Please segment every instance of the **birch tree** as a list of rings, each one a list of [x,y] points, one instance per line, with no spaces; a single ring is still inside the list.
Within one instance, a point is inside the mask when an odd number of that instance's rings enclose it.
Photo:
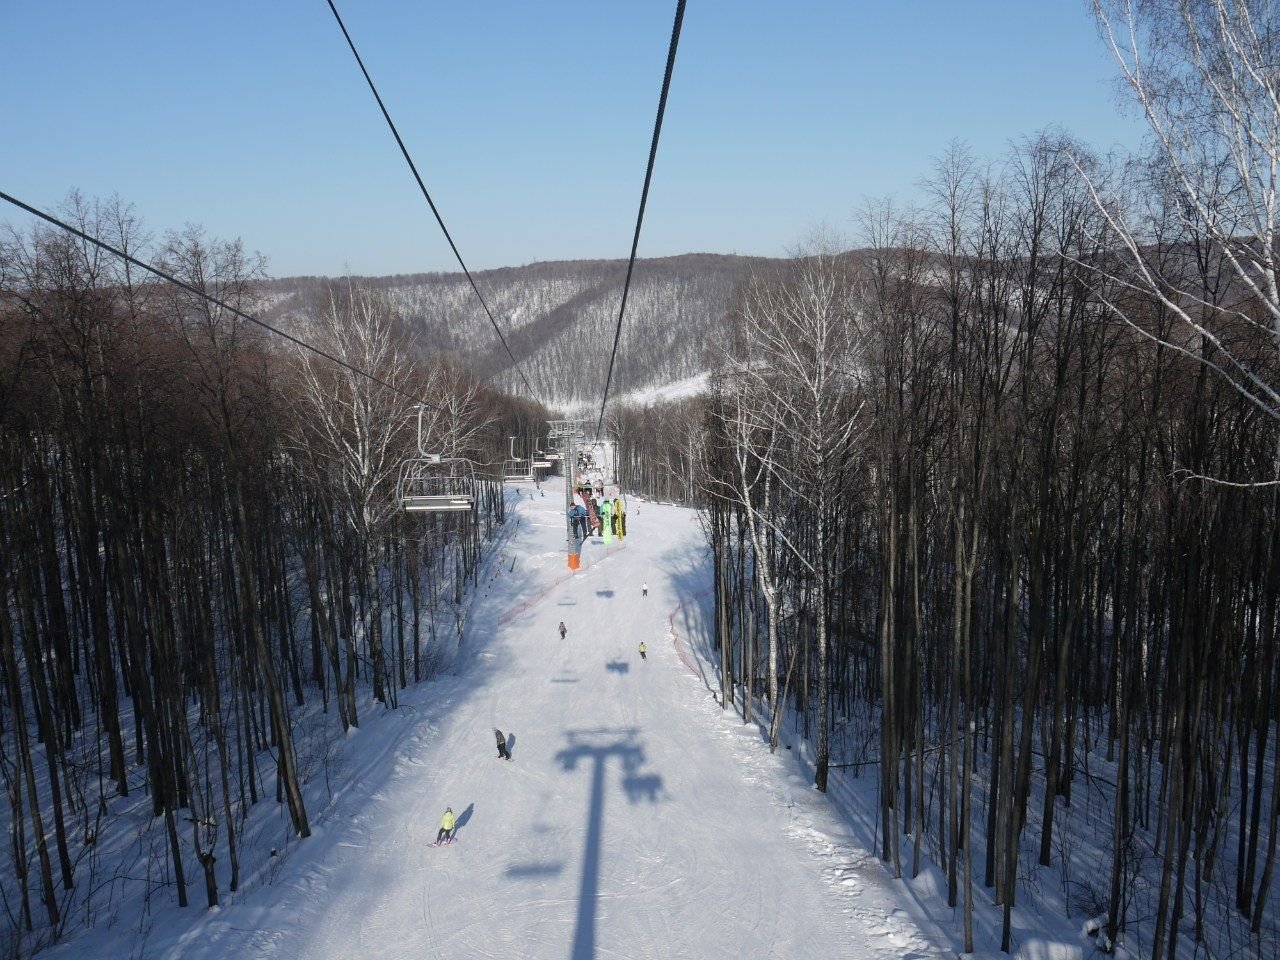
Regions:
[[[1103,296],[1106,306],[1145,335],[1212,368],[1273,419],[1280,419],[1280,279],[1277,275],[1277,244],[1280,216],[1280,10],[1271,0],[1092,0],[1101,35],[1119,68],[1122,84],[1133,97],[1151,133],[1155,153],[1143,171],[1137,199],[1087,173],[1084,164],[1077,163],[1128,262],[1127,285],[1159,301],[1180,322],[1167,337],[1141,324],[1119,298]],[[1188,244],[1204,243],[1221,253],[1230,265],[1235,295],[1217,303],[1200,288],[1186,257],[1162,258],[1152,246],[1159,238],[1154,220],[1163,194],[1179,228],[1172,239]]]
[[[336,496],[331,504],[351,536],[360,573],[360,587],[368,602],[367,640],[375,699],[385,703],[389,696],[382,627],[383,608],[378,555],[378,542],[398,508],[394,495],[394,479],[401,460],[414,453],[414,405],[411,400],[346,367],[342,367],[309,353],[301,365],[303,414],[298,425],[303,441],[314,461],[328,476]],[[401,320],[386,297],[371,287],[359,285],[349,278],[329,286],[312,331],[322,349],[340,360],[412,395],[414,365]],[[357,726],[354,678],[349,674],[344,684],[348,721]],[[354,637],[347,630],[348,670],[355,670]]]
[[[853,443],[863,425],[858,415],[861,405],[858,379],[861,346],[854,310],[854,282],[848,263],[837,254],[832,243],[817,240],[811,251],[796,257],[779,277],[758,277],[749,283],[741,316],[743,350],[737,368],[759,394],[769,398],[768,408],[776,419],[773,429],[784,431],[791,437],[791,456],[771,459],[778,483],[804,506],[812,531],[778,530],[780,540],[802,565],[812,580],[811,610],[814,619],[818,689],[815,785],[825,791],[830,754],[829,594],[828,540],[832,531],[830,509],[839,502],[845,489],[841,481]]]
[[[767,627],[767,698],[770,708],[769,740],[771,752],[778,749],[783,711],[779,698],[779,674],[780,622],[783,604],[782,587],[774,557],[775,544],[783,527],[783,514],[778,509],[777,461],[782,443],[777,418],[767,410],[768,395],[752,388],[754,380],[741,376],[719,378],[713,387],[722,404],[719,421],[723,429],[724,459],[730,464],[726,475],[719,483],[714,475],[707,478],[714,485],[713,494],[738,504],[752,550],[752,568],[757,586],[764,601]]]

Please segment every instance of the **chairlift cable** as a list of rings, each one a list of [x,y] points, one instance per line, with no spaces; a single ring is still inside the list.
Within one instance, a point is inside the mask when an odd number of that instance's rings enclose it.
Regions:
[[[534,391],[513,353],[495,318],[464,261],[436,206],[375,85],[339,13],[333,0],[326,0],[385,119],[398,145],[401,152],[450,247],[511,361],[529,393],[530,397],[534,397]]]
[[[225,302],[176,277],[123,251],[118,248],[0,190],[0,198],[32,215],[124,260],[235,315],[287,340],[307,351],[326,359],[387,389],[414,403],[442,413],[446,411],[415,396],[398,387],[315,346],[261,320],[256,317]]]
[[[678,0],[662,87],[649,154],[648,161],[621,302],[596,431],[597,439],[601,436],[604,413],[607,404],[612,375],[619,344],[622,324],[635,262],[640,234],[654,167],[659,139],[687,0]]]

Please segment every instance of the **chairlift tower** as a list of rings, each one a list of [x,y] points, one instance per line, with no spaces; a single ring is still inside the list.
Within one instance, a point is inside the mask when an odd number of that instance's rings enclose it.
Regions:
[[[577,447],[585,443],[585,434],[584,429],[587,419],[548,421],[549,426],[548,443],[556,448],[567,467],[564,471],[566,497],[564,519],[566,526],[566,550],[568,567],[572,570],[577,570],[580,565],[579,545],[575,533],[571,512],[575,506],[574,493]]]

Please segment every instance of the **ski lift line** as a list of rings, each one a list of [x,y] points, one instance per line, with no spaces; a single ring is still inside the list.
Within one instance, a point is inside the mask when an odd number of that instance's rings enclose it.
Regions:
[[[124,260],[239,317],[289,341],[299,347],[369,380],[416,404],[446,414],[444,409],[429,403],[378,377],[255,317],[154,266],[147,263],[69,224],[50,214],[32,206],[1,190],[0,198],[34,216]]]
[[[375,85],[341,17],[333,0],[326,0],[395,139],[397,144],[455,257],[516,370],[532,398],[534,394],[533,389],[513,353],[495,318],[464,261],[434,202]]]
[[[687,0],[678,0],[655,123],[637,218],[611,354],[595,436],[602,436],[602,425],[619,344],[622,324],[635,262],[640,234],[654,167],[660,135]]]

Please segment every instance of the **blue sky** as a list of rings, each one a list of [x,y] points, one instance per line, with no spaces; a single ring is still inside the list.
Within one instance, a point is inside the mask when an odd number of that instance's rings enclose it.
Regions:
[[[72,190],[127,199],[156,233],[191,222],[268,255],[272,274],[395,273],[453,269],[453,257],[416,188],[324,0],[57,0],[0,0],[0,189],[48,209]],[[910,202],[936,156],[959,138],[981,157],[998,157],[1010,141],[1056,125],[1097,146],[1136,145],[1140,126],[1117,105],[1111,65],[1083,0],[689,1],[640,251],[642,257],[701,251],[781,256],[818,223],[852,235],[854,213],[865,200],[891,195]],[[338,6],[468,265],[479,269],[544,260],[627,256],[675,6],[674,0],[472,0],[346,0]],[[16,209],[0,220],[26,222]]]

